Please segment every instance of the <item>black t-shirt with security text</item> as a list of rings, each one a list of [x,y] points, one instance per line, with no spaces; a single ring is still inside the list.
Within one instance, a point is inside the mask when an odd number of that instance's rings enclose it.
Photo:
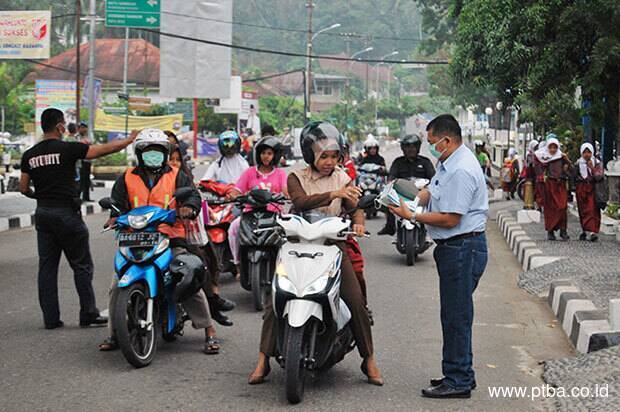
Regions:
[[[47,207],[72,207],[74,199],[79,198],[79,185],[76,179],[76,161],[85,158],[89,145],[75,142],[66,142],[55,139],[45,139],[26,151],[22,157],[21,166],[21,171],[29,175],[34,184],[37,205]]]

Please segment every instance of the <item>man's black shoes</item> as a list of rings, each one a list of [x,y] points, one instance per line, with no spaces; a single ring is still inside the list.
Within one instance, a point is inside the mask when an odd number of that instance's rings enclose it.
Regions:
[[[221,311],[229,311],[233,310],[236,306],[236,304],[232,301],[228,299],[224,298],[217,294],[213,294],[215,295],[213,297],[215,306]]]
[[[439,386],[432,386],[426,389],[422,389],[422,396],[430,398],[448,399],[449,398],[471,398],[471,390],[467,389],[454,389],[442,382]]]
[[[377,235],[389,235],[391,236],[395,234],[395,230],[390,230],[389,228],[385,227],[378,232],[377,231]]]
[[[444,381],[444,378],[439,378],[435,379],[431,379],[430,382],[431,386],[437,386],[441,385]],[[475,390],[477,386],[475,379],[471,387],[471,390]]]
[[[79,326],[83,328],[91,326],[106,326],[108,322],[108,317],[99,315],[98,316],[85,320],[80,320],[79,325]]]
[[[45,325],[45,329],[51,330],[52,329],[62,328],[64,326],[64,322],[63,322],[59,320],[58,322],[51,324],[47,324]]]
[[[233,326],[233,322],[225,315],[223,314],[219,311],[212,311],[211,313],[212,319],[216,321],[219,325],[230,327],[228,326]]]

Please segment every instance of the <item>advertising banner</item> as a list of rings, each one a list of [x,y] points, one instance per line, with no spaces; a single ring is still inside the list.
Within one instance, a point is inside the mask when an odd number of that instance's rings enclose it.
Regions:
[[[0,59],[48,59],[50,56],[51,16],[51,11],[45,10],[43,11],[0,11]]]
[[[127,131],[135,130],[140,130],[146,128],[157,128],[163,130],[171,130],[176,132],[181,130],[183,119],[183,114],[173,114],[175,115],[155,116],[128,116],[128,124]],[[95,130],[99,131],[116,132],[122,131],[124,134],[126,116],[106,114],[103,110],[98,110],[95,123]]]
[[[66,124],[72,123],[76,123],[76,110],[75,106],[76,98],[76,85],[75,81],[65,80],[35,80],[35,92],[36,120],[35,135],[38,139],[42,134],[40,120],[42,112],[48,108],[55,108],[63,111],[65,118]]]

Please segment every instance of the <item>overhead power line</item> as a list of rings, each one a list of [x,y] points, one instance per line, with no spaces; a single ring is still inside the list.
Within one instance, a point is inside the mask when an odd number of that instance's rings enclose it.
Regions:
[[[247,79],[242,80],[242,82],[255,82],[265,80],[290,74],[299,72],[303,72],[305,70],[300,68],[300,69],[291,70],[291,71],[277,73],[260,77],[253,78]]]
[[[159,12],[163,14],[181,17],[191,18],[199,20],[209,21],[241,26],[250,27],[279,31],[307,34],[307,30],[273,26],[242,22],[223,20],[205,17],[189,15],[174,12],[164,11]],[[418,38],[411,38],[387,36],[380,36],[369,34],[362,34],[347,32],[326,32],[321,35],[341,37],[348,37],[373,40],[382,40],[405,41],[418,43],[422,41]],[[68,13],[66,14],[56,15],[52,16],[52,19],[56,19],[75,16],[77,13]],[[81,16],[85,17],[88,15],[83,15]]]
[[[266,29],[277,31],[282,31],[307,34],[307,30],[265,25],[251,23],[223,20],[198,16],[188,15],[180,13],[165,11],[161,11],[162,14],[172,15],[176,16],[196,19],[217,22],[227,24],[250,27]],[[407,38],[383,36],[379,36],[367,34],[348,33],[338,32],[326,32],[322,34],[324,35],[343,37],[353,37],[363,39],[393,40],[400,41],[420,42],[420,38]]]
[[[303,53],[290,52],[250,47],[196,38],[178,34],[163,32],[163,31],[144,28],[135,28],[137,30],[159,34],[163,36],[175,38],[207,44],[252,52],[286,56],[310,58],[328,60],[355,62],[378,63],[405,64],[443,65],[449,63],[446,61],[432,61],[410,60],[393,60],[371,59],[353,59],[346,57],[319,55],[310,55]]]

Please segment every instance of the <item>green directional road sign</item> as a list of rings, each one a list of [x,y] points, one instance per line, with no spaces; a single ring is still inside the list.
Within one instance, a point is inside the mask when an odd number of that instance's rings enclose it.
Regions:
[[[106,12],[105,23],[107,27],[131,27],[158,28],[160,25],[160,12],[161,0],[106,0]]]

